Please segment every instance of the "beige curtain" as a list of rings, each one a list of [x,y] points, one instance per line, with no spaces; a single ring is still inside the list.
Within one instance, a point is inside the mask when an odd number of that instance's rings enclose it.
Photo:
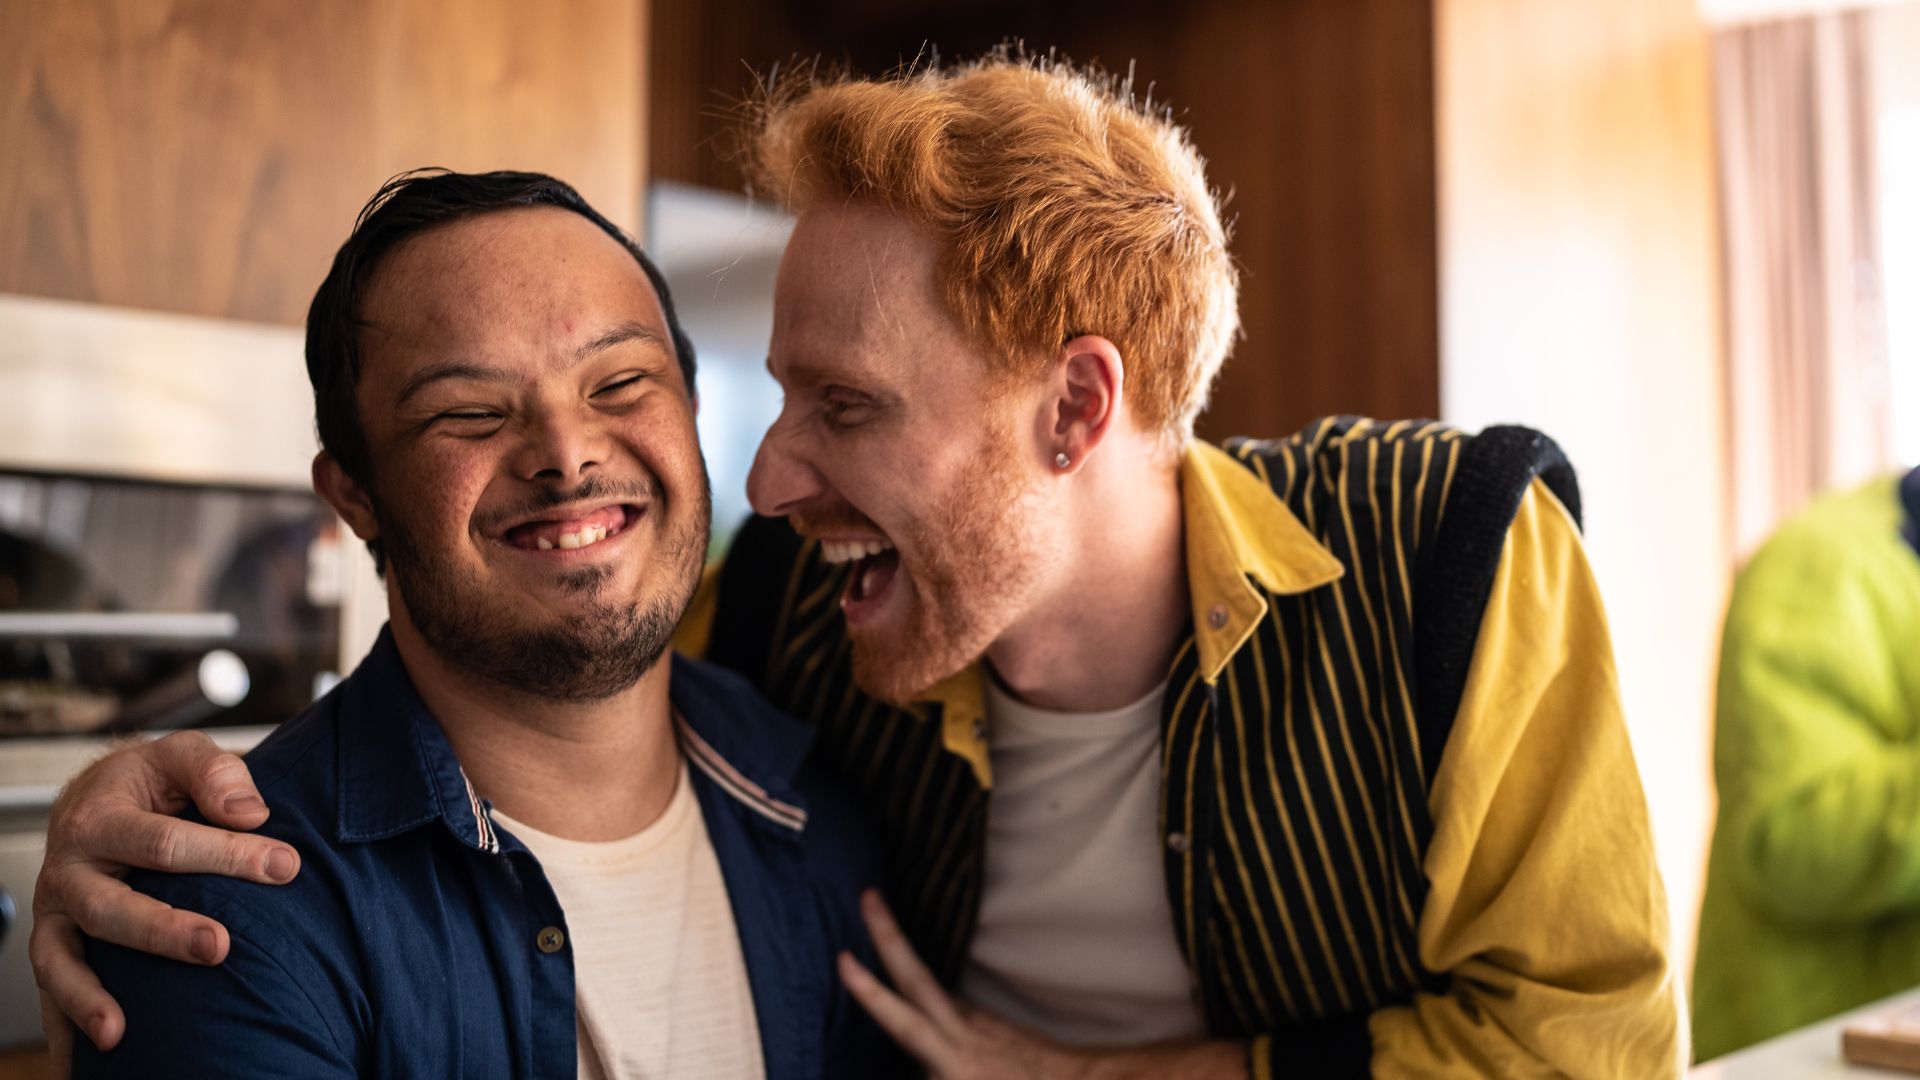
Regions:
[[[1852,12],[1775,21],[1720,31],[1713,43],[1720,164],[1733,538],[1739,556],[1749,553],[1779,522],[1817,492],[1866,479],[1895,461],[1878,255],[1873,96],[1865,14]]]

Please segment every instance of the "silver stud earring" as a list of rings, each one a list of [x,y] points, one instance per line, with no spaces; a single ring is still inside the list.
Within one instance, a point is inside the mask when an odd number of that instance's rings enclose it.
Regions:
[[[1064,452],[1057,452],[1054,461],[1057,467],[1061,469],[1067,469],[1071,464],[1071,460],[1068,454]]]

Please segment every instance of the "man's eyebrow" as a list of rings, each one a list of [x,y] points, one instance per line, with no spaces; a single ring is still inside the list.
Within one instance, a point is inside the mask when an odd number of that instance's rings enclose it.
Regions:
[[[671,352],[671,347],[658,331],[647,325],[636,322],[627,322],[618,325],[579,347],[575,355],[576,362],[583,361],[595,353],[629,341],[641,341]]]
[[[837,381],[847,377],[847,373],[840,372],[828,366],[803,360],[789,360],[783,364],[787,382],[797,386],[808,386]],[[777,381],[783,381],[775,371],[772,357],[768,357],[765,363],[765,367],[769,375]]]
[[[396,399],[396,406],[401,405],[432,383],[455,379],[469,379],[492,383],[509,383],[518,381],[518,376],[498,368],[463,360],[449,360],[430,364],[414,374],[403,385]],[[583,361],[598,352],[629,341],[641,341],[666,349],[668,345],[657,331],[641,323],[629,322],[618,325],[579,347],[575,354],[575,362]]]
[[[431,384],[437,382],[456,379],[474,380],[492,383],[507,383],[516,381],[514,376],[501,369],[463,360],[449,360],[430,364],[410,376],[403,385],[396,399],[396,406],[403,405],[411,398]]]
[[[905,398],[899,385],[883,376],[869,374],[857,368],[830,362],[816,362],[809,360],[785,360],[781,366],[785,375],[784,381],[775,371],[773,361],[770,356],[766,362],[767,373],[784,387],[810,392],[829,386],[842,386],[862,394],[880,404],[899,405]]]

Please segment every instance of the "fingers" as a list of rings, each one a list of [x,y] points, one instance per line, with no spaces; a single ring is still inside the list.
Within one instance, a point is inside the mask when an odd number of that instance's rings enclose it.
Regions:
[[[153,869],[176,873],[205,873],[241,878],[264,884],[283,884],[293,879],[299,868],[299,856],[289,845],[263,837],[237,833],[117,804],[72,813],[69,818],[70,842],[89,862]]]
[[[843,952],[838,955],[837,965],[843,984],[880,1027],[935,1075],[950,1073],[953,1052],[940,1032],[926,1015],[884,985],[849,953]]]
[[[41,993],[43,1027],[51,1050],[71,1058],[71,1037],[64,1018],[71,1018],[103,1052],[117,1045],[124,1030],[124,1014],[84,961],[79,930],[72,921],[58,914],[36,919],[29,943],[29,955]],[[56,1075],[66,1075],[66,1069],[61,1066]]]
[[[202,756],[213,745],[211,739],[201,732],[181,732],[158,741],[125,747],[102,757],[72,777],[55,803],[55,826],[63,816],[78,815],[103,802],[125,802],[149,810],[173,812],[183,807],[192,785],[192,776],[181,769],[190,767],[197,745]]]
[[[46,1043],[45,1052],[52,1065],[52,1075],[58,1077],[71,1076],[72,1054],[72,1030],[65,1015],[61,1013],[50,995],[43,991],[39,995],[43,1033]]]
[[[941,1028],[947,1031],[957,1030],[963,1021],[952,1001],[919,957],[876,890],[868,889],[861,895],[861,910],[879,956],[891,980],[904,996]]]
[[[199,732],[178,732],[154,743],[154,765],[168,790],[187,793],[201,813],[214,823],[237,829],[254,829],[267,821],[268,810],[244,762],[236,755],[220,749],[210,738]]]
[[[99,863],[115,870],[131,865],[173,872],[208,872],[271,884],[288,882],[298,871],[298,858],[291,848],[273,841],[235,836],[218,829],[178,822],[166,816],[184,807],[190,794],[214,822],[251,829],[266,821],[267,812],[242,761],[216,747],[203,733],[186,731],[138,748],[119,751],[99,760],[74,779],[56,802],[48,831],[48,864]]]
[[[229,941],[224,927],[213,919],[174,907],[134,890],[117,878],[95,872],[71,871],[60,893],[65,905],[51,913],[72,921],[82,932],[103,941],[184,962],[211,965],[225,959]],[[80,952],[77,941],[72,952],[77,963]]]

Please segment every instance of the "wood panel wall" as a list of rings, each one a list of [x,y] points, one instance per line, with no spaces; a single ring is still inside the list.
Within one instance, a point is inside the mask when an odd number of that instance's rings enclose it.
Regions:
[[[1202,435],[1278,434],[1324,413],[1353,412],[1385,416],[1434,416],[1438,410],[1438,303],[1431,5],[1419,0],[1198,0],[1178,5],[1138,0],[1069,0],[1047,5],[947,0],[808,0],[776,6],[745,0],[656,0],[651,147],[655,176],[737,190],[741,179],[721,154],[729,144],[729,105],[744,95],[754,73],[812,56],[865,73],[882,73],[929,50],[943,57],[974,56],[1008,37],[1133,75],[1188,123],[1236,222],[1235,250],[1245,270],[1241,307],[1245,334],[1201,423]]]
[[[522,168],[556,173],[628,229],[638,227],[643,186],[646,0],[572,0],[560,7],[495,0],[331,0],[325,3],[218,0],[62,0],[0,4],[0,291],[282,323],[297,323],[357,211],[385,178],[409,167],[440,165],[463,170]]]

